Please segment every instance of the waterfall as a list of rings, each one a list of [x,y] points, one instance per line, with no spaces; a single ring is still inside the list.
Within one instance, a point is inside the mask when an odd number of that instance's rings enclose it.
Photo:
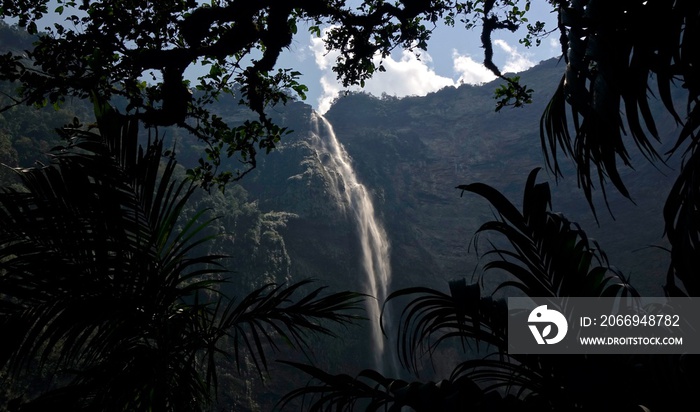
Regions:
[[[381,331],[380,320],[381,308],[386,298],[391,275],[389,248],[389,242],[385,231],[375,215],[373,203],[366,187],[358,181],[349,156],[337,139],[332,126],[323,116],[314,112],[311,117],[313,145],[327,170],[332,193],[345,213],[349,213],[356,222],[359,234],[362,257],[362,265],[366,275],[366,293],[377,299],[368,299],[367,308],[371,324],[371,333],[375,358],[375,364],[378,370],[384,373],[397,373],[396,357],[390,356],[389,361],[385,355],[385,343]]]

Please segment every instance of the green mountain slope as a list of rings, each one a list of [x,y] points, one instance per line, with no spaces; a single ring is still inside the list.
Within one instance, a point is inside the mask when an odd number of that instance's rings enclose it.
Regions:
[[[339,100],[327,114],[338,136],[354,159],[362,179],[373,189],[393,242],[396,287],[445,280],[470,274],[475,264],[475,254],[466,250],[474,230],[491,214],[482,201],[473,197],[460,198],[460,193],[452,188],[460,184],[483,182],[503,190],[508,198],[521,199],[524,180],[531,168],[545,166],[545,160],[540,147],[539,128],[540,116],[562,73],[555,60],[549,60],[521,74],[525,84],[537,90],[533,104],[520,109],[505,109],[497,113],[492,95],[498,83],[445,89],[424,97],[379,100],[365,95],[352,95]],[[629,186],[636,205],[609,189],[610,208],[614,219],[606,208],[599,190],[597,202],[598,225],[576,184],[576,176],[572,167],[564,168],[565,178],[553,187],[554,209],[581,223],[609,254],[611,261],[629,275],[642,292],[651,295],[662,294],[661,286],[667,263],[665,252],[658,249],[635,250],[654,244],[663,244],[661,210],[666,193],[673,181],[668,176],[674,163],[651,165],[632,147],[634,171],[629,169],[623,177]],[[673,136],[677,126],[664,112],[659,101],[655,108],[659,118],[661,136]],[[669,148],[659,144],[661,154]]]

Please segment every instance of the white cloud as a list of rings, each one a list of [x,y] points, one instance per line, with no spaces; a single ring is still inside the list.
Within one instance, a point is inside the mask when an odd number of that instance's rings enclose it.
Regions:
[[[549,40],[549,45],[552,53],[561,53],[561,45],[559,39],[554,37],[550,37]]]
[[[453,66],[455,73],[459,74],[459,77],[457,81],[458,84],[481,84],[495,79],[496,77],[492,72],[480,63],[474,60],[468,55],[459,55],[456,50],[453,50]]]
[[[452,57],[453,69],[456,79],[440,75],[435,70],[432,64],[432,59],[428,53],[422,51],[419,57],[407,50],[403,50],[400,57],[396,59],[390,56],[382,61],[379,56],[375,57],[374,62],[377,66],[381,63],[386,71],[377,73],[370,79],[365,82],[364,91],[378,96],[384,93],[400,97],[415,95],[422,96],[449,86],[457,86],[464,83],[473,84],[481,84],[495,79],[494,75],[480,63],[476,62],[468,55],[461,55],[454,51]],[[320,82],[322,89],[322,94],[318,100],[318,112],[325,113],[330,107],[332,102],[344,88],[336,78],[336,74],[331,69],[339,55],[337,51],[326,51],[323,38],[312,37],[309,48],[313,54],[316,64],[322,72]],[[535,65],[532,61],[502,40],[498,39],[493,42],[507,54],[507,59],[502,71],[509,72],[519,72]],[[360,87],[351,87],[350,90],[360,90]],[[324,38],[329,29],[324,29],[323,34]]]
[[[337,82],[335,78],[332,75],[324,74],[320,81],[322,87],[323,93],[318,99],[318,110],[321,114],[325,114],[330,108],[334,99],[337,97],[342,89],[341,84]]]
[[[494,40],[494,44],[508,54],[507,60],[501,71],[504,73],[517,73],[526,70],[536,64],[532,61],[525,54],[521,54],[516,48],[511,46],[504,40],[500,39]]]
[[[322,94],[318,99],[318,111],[323,114],[329,109],[334,98],[338,95],[342,88],[341,84],[336,80],[335,73],[330,69],[339,55],[339,52],[334,50],[329,51],[325,50],[324,39],[329,29],[324,29],[323,34],[323,38],[311,37],[311,44],[309,47],[313,53],[316,64],[323,73],[320,82],[322,89]]]
[[[454,85],[454,81],[450,78],[438,75],[429,64],[432,60],[426,52],[422,52],[419,58],[412,52],[403,49],[400,60],[395,60],[390,57],[381,62],[386,71],[377,73],[370,79],[366,81],[364,89],[368,92],[377,95],[384,93],[400,97],[414,95],[422,96],[445,87]],[[377,66],[380,60],[377,56],[374,61]]]
[[[322,39],[314,36],[311,37],[311,44],[309,47],[313,53],[316,63],[321,70],[326,70],[330,68],[339,55],[339,52],[334,50],[328,51],[325,48],[324,40],[329,29],[324,29]]]
[[[404,50],[398,60],[390,56],[382,60],[378,55],[374,59],[375,66],[381,64],[386,72],[376,72],[373,77],[367,80],[362,90],[375,95],[387,94],[399,97],[414,95],[424,95],[448,86],[454,86],[455,82],[450,78],[438,75],[429,64],[432,60],[429,54],[424,52],[419,57],[410,51]],[[313,52],[316,64],[323,72],[320,82],[323,91],[318,100],[318,111],[324,113],[329,109],[333,100],[343,88],[331,69],[340,53],[336,51],[326,51],[323,39],[313,37],[310,48]],[[351,87],[350,90],[360,90],[360,87]],[[328,29],[323,32],[325,36]]]

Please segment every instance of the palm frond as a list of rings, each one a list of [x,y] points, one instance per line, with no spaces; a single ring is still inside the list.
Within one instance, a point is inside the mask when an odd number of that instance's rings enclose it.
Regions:
[[[282,340],[301,350],[308,349],[312,334],[334,335],[330,325],[358,322],[363,296],[349,291],[323,295],[323,288],[303,291],[309,280],[287,286],[267,285],[235,301],[215,290],[224,269],[219,262],[221,256],[196,253],[215,236],[205,234],[213,219],[206,219],[204,210],[182,223],[183,211],[195,188],[191,182],[174,180],[176,162],[172,156],[163,159],[163,141],[157,135],[141,147],[138,143],[138,124],[104,104],[96,103],[98,133],[77,127],[63,128],[59,133],[70,143],[51,152],[52,163],[47,166],[17,171],[27,190],[1,189],[0,199],[0,324],[11,337],[0,343],[0,367],[6,367],[13,378],[32,371],[35,364],[68,380],[69,384],[47,392],[23,405],[26,410],[42,410],[46,405],[65,410],[147,410],[194,411],[204,407],[216,391],[219,357],[228,355],[224,337],[232,337],[235,361],[243,350],[249,352],[260,372],[267,367],[266,351]]]
[[[407,381],[389,378],[374,370],[363,370],[355,377],[345,374],[332,375],[313,366],[290,362],[282,362],[304,372],[312,378],[308,384],[285,395],[278,404],[282,408],[295,401],[301,402],[301,409],[312,411],[343,411],[364,410],[369,412],[378,411],[402,411],[408,409],[419,412],[441,411],[454,412],[473,409],[478,410],[519,410],[524,407],[541,407],[547,404],[540,401],[538,391],[540,387],[537,383],[543,380],[541,376],[525,367],[505,360],[476,359],[461,363],[455,368],[449,378],[436,382]]]
[[[302,408],[311,412],[322,411],[352,411],[358,404],[364,406],[367,411],[389,410],[394,411],[401,410],[391,405],[393,398],[386,388],[392,385],[392,380],[383,377],[380,373],[372,370],[364,370],[355,377],[345,374],[332,375],[313,366],[293,362],[281,361],[281,363],[297,368],[312,377],[312,381],[305,386],[294,390],[287,394],[278,403],[281,409],[291,402],[301,398]]]
[[[306,386],[295,390],[285,395],[278,404],[283,407],[296,400],[301,400],[304,410],[315,411],[351,411],[361,409],[367,411],[385,411],[400,412],[407,407],[417,412],[440,411],[461,411],[469,407],[486,406],[484,392],[468,377],[460,376],[455,379],[446,379],[439,382],[409,382],[399,379],[391,379],[372,369],[363,370],[356,377],[344,374],[332,375],[313,366],[290,362],[283,362],[308,374],[312,379]]]
[[[447,339],[458,338],[464,343],[474,341],[477,345],[481,342],[497,350],[504,350],[506,346],[507,309],[504,301],[481,296],[481,287],[477,284],[467,285],[465,279],[450,282],[450,295],[429,288],[419,287],[402,289],[389,295],[387,301],[410,296],[411,300],[402,310],[398,331],[397,350],[402,365],[417,374],[421,356],[426,353],[431,355],[438,346]]]
[[[364,295],[353,292],[340,292],[321,296],[322,288],[317,288],[307,293],[297,300],[292,299],[311,281],[305,280],[288,286],[271,284],[265,285],[250,293],[237,303],[233,299],[222,311],[218,328],[232,338],[233,350],[236,360],[240,359],[242,346],[250,354],[259,373],[268,368],[264,345],[277,349],[276,340],[280,339],[295,348],[303,350],[309,349],[311,333],[332,336],[336,335],[329,327],[331,323],[340,324],[352,324],[364,318],[355,312],[362,309],[361,305]]]
[[[700,212],[698,208],[700,204],[700,193],[697,182],[700,177],[697,165],[700,160],[700,147],[694,148],[688,160],[682,165],[680,173],[669,194],[664,207],[665,233],[672,247],[671,252],[671,263],[665,287],[666,291],[669,295],[677,295],[695,296],[700,293],[700,279],[697,275],[697,269],[700,265]],[[676,278],[681,281],[685,291],[681,290],[675,283]]]
[[[486,233],[493,233],[503,236],[510,246],[509,250],[489,242],[490,249],[481,256],[490,259],[484,266],[485,273],[495,269],[504,271],[513,276],[513,280],[500,285],[493,293],[504,287],[515,287],[530,296],[610,296],[636,293],[619,271],[610,265],[605,254],[596,242],[588,237],[578,224],[570,221],[560,214],[551,212],[551,198],[548,183],[535,183],[539,167],[529,174],[525,187],[522,213],[509,201],[495,189],[481,183],[457,186],[461,190],[475,193],[487,199],[497,211],[499,219],[484,223],[476,232],[475,243],[478,247],[479,235]]]
[[[572,160],[577,170],[578,180],[593,210],[592,192],[597,182],[605,197],[606,180],[610,181],[622,195],[631,197],[619,173],[620,165],[631,167],[631,159],[627,149],[632,143],[651,162],[660,160],[655,144],[660,138],[650,106],[650,99],[654,98],[651,88],[654,77],[659,97],[670,114],[681,124],[671,93],[677,81],[687,89],[688,113],[697,100],[700,90],[697,86],[698,71],[695,53],[690,52],[699,46],[697,36],[688,34],[698,31],[697,16],[700,6],[691,0],[669,2],[625,0],[603,5],[601,0],[588,0],[564,5],[559,10],[566,72],[542,117],[540,125],[542,144],[549,168],[559,177],[561,172],[557,158],[559,149]],[[690,115],[683,132],[677,138],[674,151],[698,124]]]
[[[219,256],[187,256],[193,247],[208,240],[197,238],[203,226],[199,214],[179,232],[176,221],[194,188],[190,183],[172,181],[175,159],[169,158],[161,168],[163,143],[158,137],[143,148],[138,146],[138,125],[106,107],[97,107],[99,134],[81,129],[64,129],[61,134],[70,139],[68,147],[52,150],[50,166],[17,171],[28,192],[5,189],[0,194],[0,289],[3,293],[2,324],[12,329],[15,338],[2,348],[1,362],[17,375],[38,359],[40,366],[52,362],[59,372],[73,370],[73,387],[100,388],[100,395],[84,390],[82,399],[133,406],[145,401],[140,393],[124,394],[139,381],[144,384],[157,373],[168,372],[160,379],[192,378],[181,383],[194,382],[194,356],[202,347],[187,321],[192,321],[192,313],[209,309],[185,305],[185,298],[213,282],[224,269],[218,264]],[[155,392],[153,403],[170,404],[177,391],[163,389]],[[208,398],[207,389],[195,383],[191,397],[202,400]],[[45,396],[50,398],[76,392],[68,388]],[[169,357],[170,351],[180,351],[185,356]],[[107,380],[96,371],[113,375]]]

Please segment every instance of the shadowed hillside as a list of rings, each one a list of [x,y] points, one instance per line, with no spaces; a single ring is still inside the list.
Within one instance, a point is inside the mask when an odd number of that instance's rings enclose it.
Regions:
[[[374,190],[393,242],[396,287],[447,280],[468,274],[475,265],[475,254],[467,252],[467,246],[476,229],[490,214],[485,202],[470,196],[460,199],[456,185],[481,181],[501,190],[508,198],[521,198],[522,180],[532,168],[546,165],[540,146],[539,129],[540,116],[559,79],[561,68],[551,59],[522,74],[523,82],[536,90],[533,104],[523,108],[494,111],[495,102],[491,97],[498,82],[476,87],[447,88],[424,97],[379,100],[365,95],[352,95],[338,100],[327,115],[355,162],[361,177]],[[564,168],[564,179],[553,188],[554,209],[579,222],[608,252],[612,263],[621,269],[644,294],[663,295],[660,286],[668,265],[666,252],[656,249],[634,250],[661,243],[663,230],[660,211],[668,189],[673,181],[666,173],[674,163],[651,165],[638,153],[632,153],[634,172],[630,169],[623,176],[637,205],[610,189],[608,194],[613,218],[606,208],[601,192],[597,192],[598,226],[581,192],[576,186],[576,176],[572,167]],[[670,117],[660,116],[660,136],[674,136],[676,126]],[[671,146],[659,144],[659,152],[663,153]],[[656,102],[656,113],[663,113],[660,102]]]

